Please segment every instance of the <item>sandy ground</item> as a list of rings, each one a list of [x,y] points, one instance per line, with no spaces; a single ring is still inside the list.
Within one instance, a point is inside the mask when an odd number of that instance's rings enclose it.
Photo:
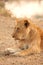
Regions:
[[[3,50],[7,48],[15,48],[14,44],[15,44],[16,41],[12,38],[12,34],[14,29],[15,23],[14,19],[10,18],[11,17],[6,17],[0,16],[0,50]],[[7,56],[0,56],[0,65],[43,65],[43,52],[39,54],[30,55],[25,57],[21,57]],[[43,21],[41,22],[33,22],[36,24],[42,29],[43,29]]]

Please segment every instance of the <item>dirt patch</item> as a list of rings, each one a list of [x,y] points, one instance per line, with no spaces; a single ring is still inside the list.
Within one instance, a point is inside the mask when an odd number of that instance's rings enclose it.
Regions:
[[[41,54],[37,54],[24,57],[18,57],[10,56],[0,57],[0,65],[43,65],[43,53],[39,53]]]

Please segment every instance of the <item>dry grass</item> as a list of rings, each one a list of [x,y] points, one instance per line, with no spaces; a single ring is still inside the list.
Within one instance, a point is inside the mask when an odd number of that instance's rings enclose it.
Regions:
[[[4,6],[4,4],[5,6],[4,1],[0,1],[0,15],[3,16],[1,15],[10,17],[11,15],[5,10]]]
[[[0,1],[0,7],[3,8],[4,6],[4,2],[2,1]]]
[[[0,12],[1,17],[3,15],[4,16],[6,16],[10,17],[11,16],[10,13],[9,13],[4,9],[6,8],[2,8],[1,7]]]

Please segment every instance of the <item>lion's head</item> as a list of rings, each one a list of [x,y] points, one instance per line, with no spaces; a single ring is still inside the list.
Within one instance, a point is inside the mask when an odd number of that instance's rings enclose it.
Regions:
[[[24,18],[20,18],[22,19],[17,19],[16,21],[17,23],[15,27],[15,29],[13,33],[13,38],[14,38],[19,41],[18,45],[16,45],[22,49],[29,48],[31,45],[32,44],[36,43],[40,43],[39,39],[40,41],[40,35],[37,29],[37,27],[35,27],[33,23],[32,23],[30,19]]]
[[[22,40],[27,38],[31,28],[30,25],[31,25],[29,21],[26,19],[18,19],[17,21],[17,25],[15,26],[15,30],[13,34],[13,36],[15,39]]]

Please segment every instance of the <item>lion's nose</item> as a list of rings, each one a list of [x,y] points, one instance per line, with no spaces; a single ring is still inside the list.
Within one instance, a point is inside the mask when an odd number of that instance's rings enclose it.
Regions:
[[[15,33],[12,37],[16,39],[14,40],[18,40],[18,38],[16,34]]]

